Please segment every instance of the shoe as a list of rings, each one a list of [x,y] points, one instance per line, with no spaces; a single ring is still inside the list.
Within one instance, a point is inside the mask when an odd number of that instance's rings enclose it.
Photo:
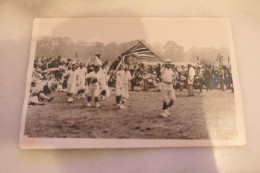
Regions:
[[[120,108],[120,104],[116,104],[116,107],[119,108]]]
[[[48,100],[48,102],[51,102],[54,98],[55,97],[50,97]]]
[[[165,110],[159,115],[163,117],[168,117],[168,116]]]
[[[72,103],[73,102],[73,98],[68,98],[68,101],[67,99],[68,103]]]
[[[99,102],[96,103],[96,108],[100,108],[101,106]]]
[[[101,100],[105,101],[106,99],[106,97],[105,96],[101,96]]]
[[[168,109],[165,109],[165,111],[166,115],[170,116],[170,113]]]
[[[119,108],[121,109],[125,109],[126,107],[124,104],[120,104]]]
[[[91,107],[91,104],[89,103],[87,103],[87,107]]]

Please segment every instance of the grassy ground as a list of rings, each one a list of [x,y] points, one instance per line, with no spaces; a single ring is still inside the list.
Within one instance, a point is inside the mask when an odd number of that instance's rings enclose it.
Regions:
[[[115,92],[111,90],[111,96],[105,101],[101,102],[102,108],[98,109],[94,107],[86,108],[86,99],[76,99],[72,104],[66,103],[66,93],[55,93],[51,94],[56,97],[52,102],[48,102],[44,105],[30,106],[28,108],[26,123],[25,134],[31,137],[49,137],[72,138],[131,138],[154,139],[231,139],[236,136],[236,122],[234,100],[234,94],[229,91],[222,92],[218,90],[206,91],[202,93],[196,93],[196,97],[187,97],[187,90],[182,92],[176,91],[177,99],[173,106],[170,110],[171,116],[167,118],[163,118],[159,116],[162,105],[160,92],[130,92],[130,97],[127,103],[127,109],[122,110],[115,108]]]

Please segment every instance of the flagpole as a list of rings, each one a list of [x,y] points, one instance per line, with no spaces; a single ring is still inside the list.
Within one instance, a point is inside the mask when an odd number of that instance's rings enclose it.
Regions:
[[[125,57],[125,55],[124,55],[118,65],[115,71],[115,74],[118,70],[118,69],[123,62]]]

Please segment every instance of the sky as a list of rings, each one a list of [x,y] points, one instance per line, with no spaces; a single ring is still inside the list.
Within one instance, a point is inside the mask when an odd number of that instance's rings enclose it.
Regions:
[[[142,39],[151,44],[155,42],[159,42],[163,44],[169,41],[174,41],[179,45],[183,46],[185,50],[186,50],[192,47],[229,47],[230,42],[228,32],[229,20],[225,18],[126,18],[106,17],[108,18],[100,17],[91,17],[87,18],[40,18],[38,28],[38,36],[51,36],[70,37],[73,42],[80,41],[91,42],[95,42],[97,41],[106,43],[113,42],[121,43],[133,40]]]

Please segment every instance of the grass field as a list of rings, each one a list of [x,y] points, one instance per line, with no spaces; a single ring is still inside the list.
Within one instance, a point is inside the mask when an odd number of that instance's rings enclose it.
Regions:
[[[55,98],[52,102],[48,102],[44,105],[28,106],[25,130],[25,135],[32,137],[47,137],[70,138],[108,138],[151,139],[231,139],[236,137],[236,122],[234,98],[234,94],[229,91],[222,92],[218,90],[206,91],[202,93],[196,93],[196,97],[187,97],[187,90],[181,92],[176,91],[177,100],[175,101],[174,106],[170,108],[171,116],[167,118],[159,117],[162,105],[160,92],[130,92],[130,97],[127,103],[127,109],[117,109],[115,105],[115,92],[111,90],[111,96],[105,101],[101,102],[102,107],[98,109],[94,107],[86,108],[86,99],[77,99],[71,104],[67,103],[66,92],[59,93],[57,92],[52,94]]]

